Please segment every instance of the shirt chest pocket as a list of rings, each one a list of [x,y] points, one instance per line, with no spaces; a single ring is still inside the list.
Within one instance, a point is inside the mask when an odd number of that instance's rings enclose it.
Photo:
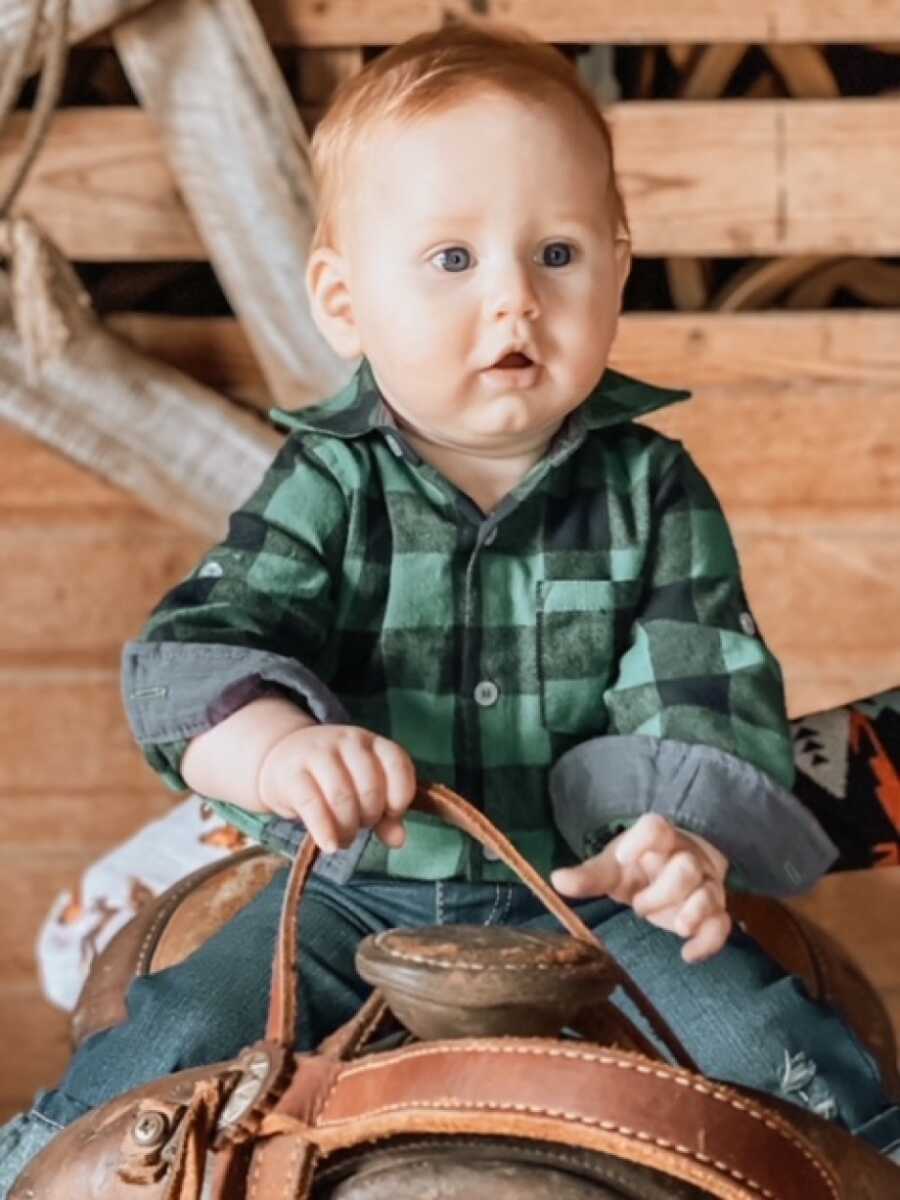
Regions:
[[[605,732],[606,720],[603,692],[617,676],[619,660],[627,644],[634,610],[641,591],[641,580],[554,580],[539,582],[537,590],[537,649],[541,712],[544,725],[555,732],[592,736]]]

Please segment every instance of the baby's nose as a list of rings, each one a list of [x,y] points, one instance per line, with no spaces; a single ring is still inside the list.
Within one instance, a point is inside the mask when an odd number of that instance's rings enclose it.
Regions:
[[[511,279],[506,281],[504,285],[495,288],[488,302],[491,315],[495,317],[526,317],[534,321],[540,314],[540,306],[535,290],[529,281],[523,276],[520,280]]]

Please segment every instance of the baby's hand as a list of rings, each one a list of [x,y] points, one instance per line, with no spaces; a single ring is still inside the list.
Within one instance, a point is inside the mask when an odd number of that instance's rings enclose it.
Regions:
[[[680,830],[659,814],[646,813],[629,829],[609,842],[601,852],[576,867],[556,870],[550,880],[560,893],[573,899],[607,895],[621,903],[630,904],[635,913],[661,928],[688,938],[681,951],[683,960],[692,964],[712,956],[724,946],[731,928],[731,919],[727,911],[724,884],[729,862],[724,855],[702,837]]]
[[[396,848],[404,845],[405,835],[401,818],[413,800],[416,787],[415,768],[407,752],[396,743],[358,726],[316,724],[291,731],[269,750],[260,766],[257,784],[258,798],[264,809],[290,819],[300,819],[317,845],[328,854],[351,843],[361,827],[372,828],[386,845]]]

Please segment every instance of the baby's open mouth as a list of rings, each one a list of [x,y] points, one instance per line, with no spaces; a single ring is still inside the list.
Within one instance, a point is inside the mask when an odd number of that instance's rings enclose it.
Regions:
[[[506,355],[496,363],[495,363],[491,369],[502,369],[523,368],[532,365],[532,360],[527,356],[521,353],[515,352]]]

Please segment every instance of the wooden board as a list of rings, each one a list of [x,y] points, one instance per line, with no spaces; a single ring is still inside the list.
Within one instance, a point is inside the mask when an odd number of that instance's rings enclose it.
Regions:
[[[753,526],[739,509],[729,514],[742,568],[748,599],[765,639],[781,663],[786,681],[788,712],[800,716],[900,685],[900,604],[900,534],[896,514],[868,533],[851,518],[821,529],[793,519],[788,509],[780,520],[771,512],[763,528]]]
[[[809,400],[817,390],[868,387],[894,395],[900,385],[900,313],[893,311],[840,310],[803,312],[777,310],[754,313],[626,313],[621,319],[610,357],[610,364],[671,387],[739,389],[750,397],[762,389],[767,396],[795,388]]]
[[[835,101],[630,102],[611,110],[618,169],[630,215],[637,255],[685,255],[898,254],[900,245],[900,99],[843,99]],[[66,109],[58,114],[22,195],[21,207],[41,222],[71,258],[96,261],[206,259],[207,252],[181,200],[148,117],[138,108]],[[21,141],[25,113],[14,116],[0,144],[0,174],[10,171]]]
[[[474,5],[468,0],[421,0],[413,5],[406,0],[379,0],[367,3],[350,0],[256,0],[261,20],[271,40],[307,46],[386,45],[436,27],[450,16],[475,19],[480,15],[520,26],[545,41],[634,43],[677,42],[858,42],[881,39],[896,40],[900,26],[900,1],[892,0],[755,0],[744,4],[729,0],[640,0],[626,5],[619,0],[569,0],[564,4],[535,4],[533,0],[512,0]]]
[[[78,510],[84,512],[134,511],[134,501],[120,490],[36,439],[0,421],[0,459],[4,467],[0,474],[0,513],[14,520],[46,516],[52,519],[58,512]]]
[[[0,559],[16,563],[16,585],[8,589],[0,632],[0,662],[33,661],[34,654],[46,658],[48,647],[52,647],[52,660],[59,664],[88,660],[88,664],[117,665],[123,639],[134,636],[146,620],[155,595],[159,595],[193,567],[204,543],[137,509],[117,513],[40,513],[29,520],[17,515],[12,521],[0,518]]]
[[[46,793],[58,794],[62,786],[73,794],[91,791],[143,791],[155,787],[164,791],[137,749],[124,716],[117,666],[91,667],[80,664],[68,666],[0,666],[0,793],[24,803],[40,803],[40,796]]]
[[[637,102],[617,105],[610,113],[618,172],[633,229],[636,253],[646,256],[721,255],[734,257],[818,253],[894,254],[900,246],[900,215],[885,212],[900,188],[896,164],[900,150],[900,122],[890,109],[897,101],[844,99],[834,101]]]
[[[131,836],[142,823],[164,815],[181,797],[162,786],[154,773],[141,767],[130,786],[119,785],[79,787],[76,780],[60,779],[55,790],[23,791],[16,795],[12,789],[6,789],[0,796],[0,815],[5,833],[2,853],[9,853],[15,860],[16,869],[25,869],[28,854],[50,857],[54,854],[76,855],[84,862],[91,861],[106,848]],[[64,847],[60,847],[60,832],[66,830]]]
[[[900,315],[891,313],[851,313],[835,311],[827,314],[763,314],[662,318],[624,318],[611,360],[622,369],[658,382],[692,388],[692,399],[645,418],[644,423],[684,441],[711,476],[724,503],[762,530],[769,516],[782,529],[785,514],[813,529],[858,523],[893,524],[900,504],[900,356],[897,351]]]
[[[0,983],[0,1028],[3,1032],[4,1070],[0,1079],[0,1121],[29,1106],[37,1088],[56,1085],[69,1057],[69,1016],[46,1002],[36,983],[26,986],[6,986]]]
[[[40,222],[69,257],[100,261],[173,259],[178,260],[206,259],[207,255],[175,184],[150,119],[137,107],[101,109],[79,108],[61,110],[55,115],[46,141],[17,205]],[[0,172],[10,172],[18,158],[28,114],[14,112],[0,141]]]
[[[145,353],[157,357],[216,390],[252,404],[264,412],[275,403],[249,341],[241,325],[232,318],[177,318],[134,313],[116,313],[107,317],[109,327]],[[313,392],[304,393],[298,386],[295,407],[317,402],[322,397]]]

